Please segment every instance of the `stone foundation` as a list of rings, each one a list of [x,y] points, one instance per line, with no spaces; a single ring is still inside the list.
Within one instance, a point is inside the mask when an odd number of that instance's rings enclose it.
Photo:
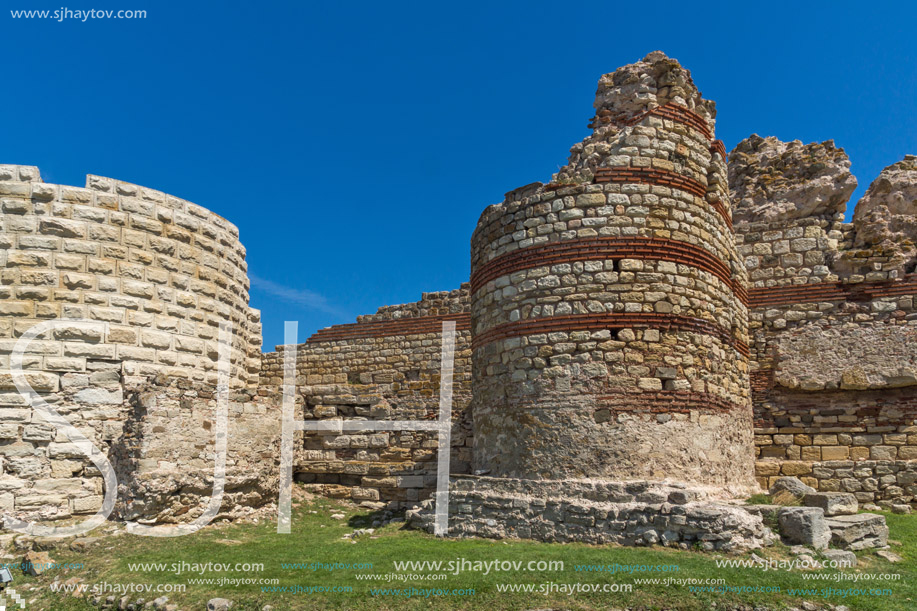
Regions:
[[[710,490],[669,482],[581,480],[549,481],[460,476],[451,478],[448,535],[457,537],[520,538],[551,542],[582,542],[594,544],[614,543],[633,546],[658,544],[685,549],[721,550],[748,549],[771,543],[776,537],[764,524],[761,516],[714,498]],[[408,513],[408,521],[412,526],[433,532],[434,503],[431,499]]]

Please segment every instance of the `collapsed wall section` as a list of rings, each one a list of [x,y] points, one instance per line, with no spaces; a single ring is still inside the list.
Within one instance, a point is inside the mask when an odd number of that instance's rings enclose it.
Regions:
[[[861,502],[909,502],[917,493],[909,461],[917,459],[917,313],[917,276],[913,272],[917,203],[917,164],[912,156],[885,169],[858,203],[851,223],[844,222],[845,206],[856,184],[847,155],[832,142],[807,144],[751,136],[736,147],[729,157],[730,182],[736,207],[736,238],[751,279],[749,291],[752,381],[758,482],[766,488],[779,475],[795,475],[821,490],[853,492]]]
[[[439,417],[440,370],[443,321],[455,322],[456,332],[453,384],[451,472],[469,473],[471,460],[470,381],[470,339],[467,284],[454,291],[425,293],[419,302],[381,308],[376,314],[360,316],[357,323],[338,325],[318,331],[297,348],[297,393],[296,420],[434,420]],[[339,434],[330,431],[297,433],[294,472],[298,481],[325,495],[348,498],[371,506],[408,507],[430,494],[435,487],[438,444],[436,434],[422,431],[367,431]],[[261,378],[262,387],[276,389],[283,383],[283,346],[264,356]]]
[[[549,479],[596,477],[627,479],[679,479],[738,489],[751,483],[751,417],[747,371],[745,275],[734,245],[723,145],[714,139],[715,104],[702,98],[686,69],[657,51],[639,62],[602,77],[596,97],[592,135],[572,149],[570,161],[547,186],[536,183],[509,193],[504,202],[484,210],[472,238],[471,302],[475,471],[495,477]]]

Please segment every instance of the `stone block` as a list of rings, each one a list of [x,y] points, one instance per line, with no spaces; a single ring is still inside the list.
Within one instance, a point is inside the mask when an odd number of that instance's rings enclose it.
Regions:
[[[822,458],[822,447],[818,446],[801,446],[800,458],[804,461],[820,461]]]
[[[849,448],[845,446],[821,446],[821,460],[846,460],[849,456]]]
[[[811,463],[799,461],[785,461],[781,467],[781,471],[784,475],[791,476],[805,475],[812,472],[812,467]]]
[[[44,573],[52,565],[53,561],[48,552],[30,551],[25,554],[22,562],[24,572],[32,576],[38,576]]]
[[[104,497],[101,495],[94,495],[90,496],[82,497],[72,499],[72,513],[89,513],[98,511],[102,505]]]
[[[841,548],[855,551],[883,546],[887,545],[888,533],[885,517],[878,514],[860,513],[862,514],[836,516],[828,518],[826,522],[831,532],[831,543]]]
[[[897,456],[898,450],[898,446],[872,446],[870,449],[870,460],[894,460]]]
[[[829,528],[822,509],[813,507],[784,507],[778,514],[779,530],[784,539],[790,544],[798,544],[807,545],[817,549],[826,549],[832,539],[832,532]]]
[[[811,494],[817,491],[813,488],[805,484],[797,478],[793,477],[779,477],[768,491],[775,504],[784,505],[794,504],[801,501],[807,494]]]
[[[806,494],[802,501],[806,506],[822,508],[826,516],[847,515],[856,514],[858,509],[858,503],[854,494],[839,492],[817,492]]]
[[[857,556],[852,552],[843,550],[830,549],[822,551],[822,556],[827,562],[826,568],[833,568],[838,569],[849,568],[853,568],[857,566]]]

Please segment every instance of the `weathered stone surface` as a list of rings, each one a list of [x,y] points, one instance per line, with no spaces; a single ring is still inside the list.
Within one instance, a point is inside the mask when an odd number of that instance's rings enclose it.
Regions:
[[[862,513],[854,515],[835,516],[825,520],[831,532],[831,543],[839,547],[855,551],[887,545],[888,531],[884,515]]]
[[[778,514],[780,533],[787,543],[807,545],[819,549],[827,549],[832,537],[832,532],[829,528],[822,509],[811,507],[785,507]]]
[[[858,510],[858,502],[855,496],[851,493],[831,492],[817,492],[806,494],[803,499],[803,503],[807,506],[812,507],[818,507],[824,510],[825,516],[846,515],[856,514]]]
[[[636,116],[647,110],[673,102],[687,108],[702,117],[712,130],[716,113],[714,102],[703,99],[692,79],[690,71],[680,65],[677,60],[667,57],[662,51],[654,51],[638,62],[620,68],[614,72],[602,76],[599,82],[594,104],[597,113],[591,124],[594,128],[594,133],[572,148],[568,164],[555,175],[553,181],[562,184],[571,184],[591,181],[597,167],[606,162],[609,146],[619,135],[624,136],[620,119]]]
[[[779,477],[768,490],[775,504],[782,505],[787,505],[800,502],[808,494],[816,492],[815,489],[805,484],[798,477]]]
[[[826,568],[852,568],[857,566],[857,557],[853,552],[842,550],[832,549],[822,550],[821,554],[829,563],[833,563],[833,566],[830,565]]]
[[[207,611],[229,611],[233,606],[233,601],[223,598],[216,598],[210,599],[207,603]]]
[[[451,479],[449,536],[474,536],[490,538],[524,538],[555,542],[579,541],[596,544],[611,543],[634,546],[662,544],[683,549],[697,546],[705,550],[722,550],[751,549],[772,543],[775,537],[759,515],[753,515],[741,508],[717,502],[708,498],[704,490],[687,488],[698,500],[682,505],[670,505],[656,501],[684,488],[661,482],[619,482],[600,480],[553,481],[461,476]],[[406,514],[409,525],[432,532],[434,521],[434,502],[429,500]],[[639,501],[653,498],[652,502]]]
[[[25,554],[22,561],[24,572],[32,576],[37,576],[42,574],[51,567],[50,566],[54,561],[46,551],[30,551]]]
[[[907,155],[903,160],[885,168],[870,186],[861,200],[857,203],[852,220],[855,228],[855,249],[868,249],[889,258],[891,267],[905,271],[912,271],[917,261],[917,190],[917,156]]]
[[[821,143],[803,144],[799,141],[783,142],[774,137],[761,138],[757,135],[752,135],[739,143],[729,155],[729,181],[734,209],[733,221],[737,223],[765,221],[769,222],[817,216],[830,216],[844,212],[846,204],[858,184],[850,171],[850,161],[843,149],[837,148],[832,140]]]
[[[832,326],[808,326],[792,334],[785,334],[776,341],[775,363],[779,366],[774,380],[786,388],[808,391],[831,389],[859,390],[902,387],[917,385],[917,328],[906,326],[872,325],[848,323]]]

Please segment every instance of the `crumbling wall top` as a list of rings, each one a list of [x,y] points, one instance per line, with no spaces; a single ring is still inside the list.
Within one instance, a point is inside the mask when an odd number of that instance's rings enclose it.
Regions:
[[[734,223],[767,222],[810,217],[822,217],[834,221],[837,214],[843,215],[848,201],[857,185],[857,181],[850,171],[850,161],[844,150],[835,146],[832,140],[819,143],[804,144],[800,141],[783,142],[772,136],[764,138],[754,134],[739,143],[729,155],[728,168]]]

